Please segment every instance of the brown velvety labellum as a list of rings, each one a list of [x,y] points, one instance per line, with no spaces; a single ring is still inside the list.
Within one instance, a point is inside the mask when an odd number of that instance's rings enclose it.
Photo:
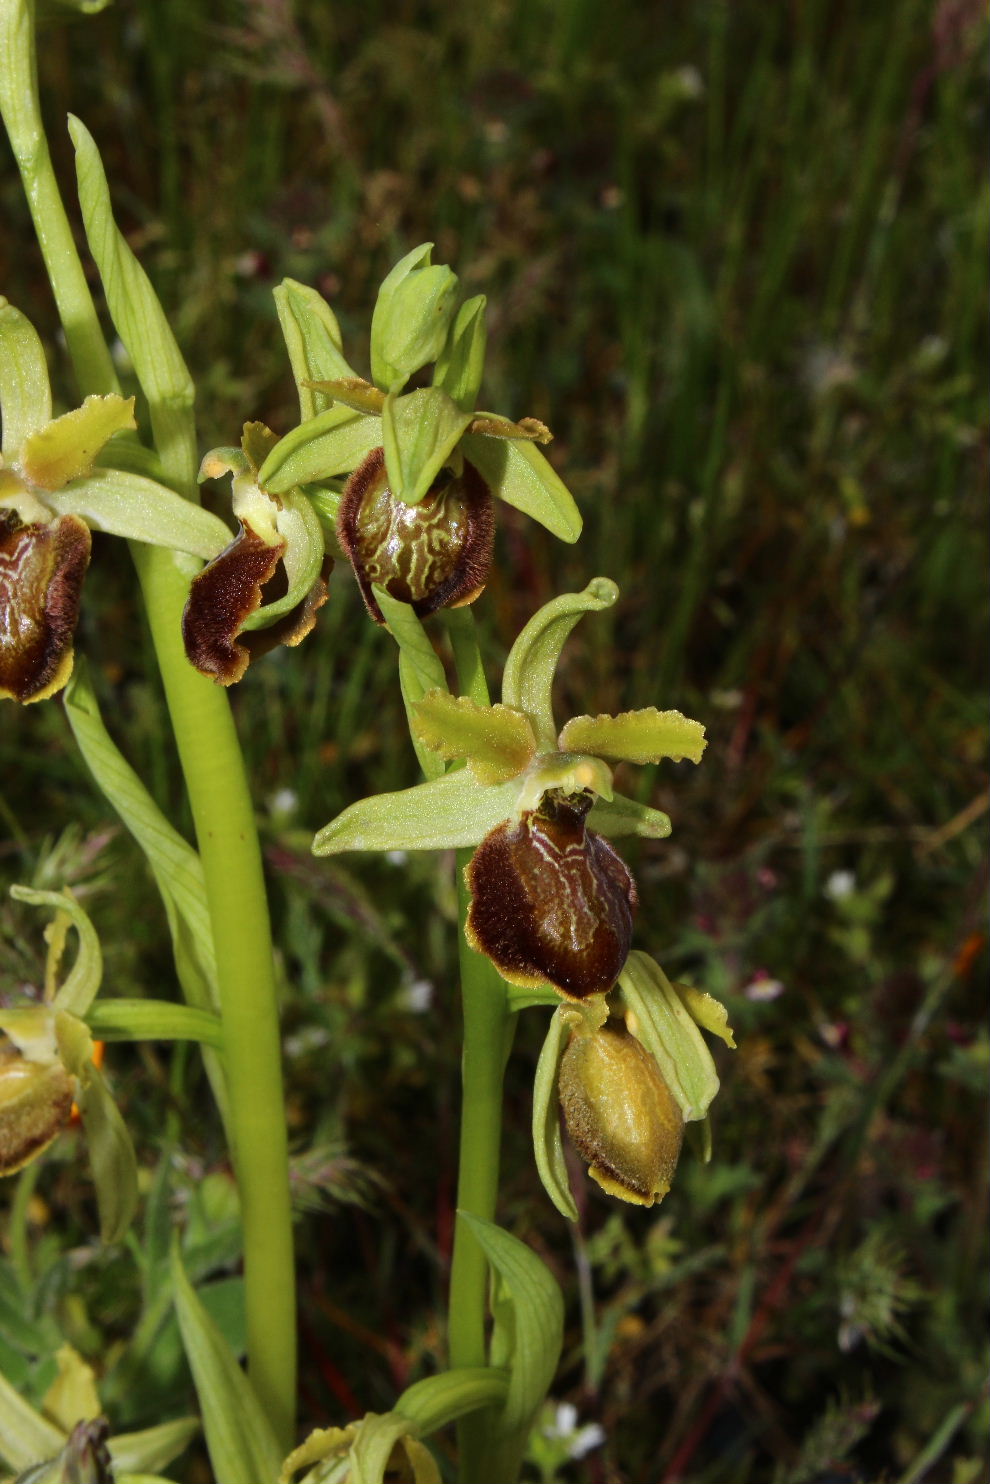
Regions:
[[[418,616],[426,616],[444,607],[455,607],[474,601],[487,583],[492,561],[494,533],[493,502],[487,485],[473,465],[465,461],[462,474],[456,478],[442,472],[418,506],[394,498],[388,484],[383,448],[371,452],[348,479],[338,517],[338,538],[353,567],[369,613],[380,624],[384,619],[371,591],[373,584],[384,588],[393,598],[410,604]]]
[[[247,524],[243,524],[236,538],[193,579],[182,619],[183,639],[188,660],[201,672],[228,686],[241,679],[250,661],[251,651],[247,644],[235,642],[246,618],[262,604],[264,587],[273,577],[284,553],[285,541],[268,546]]]
[[[74,515],[62,515],[47,523],[21,524],[13,513],[0,510],[0,693],[24,703],[44,699],[65,685],[72,670],[74,632],[78,621],[82,586],[90,558],[91,534],[84,522]]]
[[[610,991],[628,955],[637,898],[635,883],[624,862],[602,837],[587,829],[584,821],[593,801],[589,794],[569,796],[553,792],[546,794],[538,810],[525,812],[518,823],[509,821],[493,829],[480,844],[466,870],[471,899],[466,928],[471,945],[488,956],[507,980],[523,985],[549,983],[572,999]]]

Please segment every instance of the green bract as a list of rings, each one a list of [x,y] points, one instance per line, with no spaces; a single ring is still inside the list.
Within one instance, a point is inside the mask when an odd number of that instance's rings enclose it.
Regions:
[[[260,470],[259,483],[276,496],[297,484],[322,484],[352,473],[374,448],[384,447],[389,489],[395,498],[413,506],[422,501],[445,466],[459,476],[465,460],[472,464],[495,496],[525,512],[561,539],[572,542],[580,535],[582,519],[568,490],[534,444],[550,441],[550,430],[533,418],[517,421],[475,410],[481,383],[486,339],[484,298],[478,295],[455,310],[456,277],[448,267],[430,264],[432,244],[423,244],[404,257],[382,283],[372,319],[370,357],[372,382],[357,375],[344,356],[339,328],[331,310],[314,290],[286,279],[274,294],[299,393],[303,422],[275,445]],[[409,376],[434,361],[433,385],[405,392]]]

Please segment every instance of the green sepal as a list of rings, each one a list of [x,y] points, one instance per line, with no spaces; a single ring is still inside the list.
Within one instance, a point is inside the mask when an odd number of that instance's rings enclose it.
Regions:
[[[486,481],[493,495],[540,523],[557,538],[573,544],[581,534],[583,520],[572,496],[549,462],[532,441],[505,439],[467,431],[461,440],[461,451]]]
[[[477,845],[493,828],[511,815],[518,796],[518,784],[514,781],[499,785],[481,786],[465,768],[404,790],[372,796],[348,807],[315,836],[312,852],[323,856],[352,850],[378,851],[459,848]]]
[[[697,764],[706,746],[704,726],[675,710],[662,711],[652,707],[620,713],[616,715],[600,714],[596,716],[583,715],[567,721],[557,741],[562,749],[588,753],[638,764],[656,763],[665,758],[677,761],[687,758]]]
[[[453,697],[447,691],[432,690],[412,707],[411,727],[414,738],[445,760],[464,758],[477,782],[484,784],[500,783],[518,776],[535,756],[536,746],[531,725],[525,715],[501,704],[482,706],[465,697]]]
[[[487,337],[485,296],[479,295],[466,301],[460,306],[445,345],[436,362],[433,377],[433,385],[442,388],[464,412],[474,412],[483,374]]]
[[[223,1030],[220,1018],[211,1012],[176,1003],[153,999],[105,999],[94,1004],[85,1017],[89,1029],[97,1039],[112,1042],[122,1041],[181,1040],[194,1041],[208,1045],[219,1051],[223,1046]]]
[[[531,1249],[501,1228],[470,1213],[459,1210],[458,1219],[465,1222],[487,1257],[495,1276],[492,1289],[493,1330],[491,1344],[492,1365],[509,1369],[509,1381],[505,1405],[497,1422],[496,1443],[504,1471],[492,1477],[515,1477],[532,1419],[549,1390],[559,1360],[563,1335],[563,1302],[560,1290],[550,1271]]]
[[[171,1248],[171,1276],[177,1319],[200,1405],[207,1447],[217,1484],[262,1484],[278,1477],[282,1453],[247,1375],[241,1368],[228,1343],[193,1288],[184,1271],[177,1238]]]
[[[381,419],[382,435],[389,488],[395,498],[413,506],[421,501],[444,466],[450,459],[470,419],[442,389],[434,387],[417,390],[402,396],[391,393],[386,397]]]
[[[209,561],[231,541],[231,532],[220,518],[161,484],[137,474],[98,468],[59,491],[45,495],[46,503],[55,514],[77,514],[97,531],[187,553]]]
[[[83,1123],[96,1192],[102,1242],[109,1246],[122,1240],[131,1224],[138,1202],[137,1163],[131,1138],[102,1073],[93,1062],[93,1040],[87,1026],[75,1016],[59,1010],[54,1020],[60,1056],[64,1067],[79,1080],[78,1104]]]
[[[246,618],[240,626],[243,631],[265,628],[292,610],[305,599],[320,575],[325,549],[322,526],[307,497],[300,490],[294,489],[282,496],[282,509],[275,520],[278,533],[287,542],[283,562],[288,587],[282,597],[262,606]]]
[[[0,418],[2,422],[2,451],[4,460],[9,464],[27,440],[51,420],[52,410],[50,386],[46,358],[40,337],[27,317],[0,296]]]
[[[351,377],[355,374],[343,355],[341,333],[337,319],[331,308],[315,289],[290,278],[286,278],[272,291],[299,396],[301,421],[305,421],[324,411],[330,404],[332,398],[306,384],[312,380]]]
[[[413,729],[414,707],[426,693],[436,690],[446,692],[446,680],[442,664],[421,622],[410,605],[395,599],[377,585],[372,589],[386,623],[399,648],[399,671],[400,687],[414,749],[425,777],[431,780],[444,775],[443,760],[420,740]]]
[[[695,1022],[659,965],[645,953],[633,949],[618,980],[624,1004],[634,1018],[634,1035],[655,1058],[686,1122],[702,1119],[720,1086],[713,1059]]]
[[[557,1210],[568,1220],[576,1222],[579,1214],[569,1185],[561,1133],[558,1079],[560,1063],[570,1036],[570,1031],[561,1006],[552,1016],[537,1065],[533,1093],[532,1126],[535,1161],[542,1184]]]
[[[200,1431],[200,1423],[198,1417],[188,1416],[173,1419],[135,1432],[117,1434],[108,1440],[108,1448],[118,1476],[156,1475],[180,1454]],[[123,1476],[120,1484],[125,1484]]]
[[[10,895],[16,900],[35,906],[44,907],[57,914],[64,914],[76,929],[79,941],[77,954],[71,970],[62,983],[52,1001],[53,1008],[67,1011],[80,1017],[86,1014],[99,989],[103,970],[102,954],[98,936],[86,912],[68,890],[61,892],[46,891],[15,884],[10,887]]]
[[[561,595],[543,606],[528,622],[513,644],[507,658],[503,676],[502,697],[504,703],[526,714],[531,721],[540,751],[551,752],[557,749],[557,729],[553,720],[552,689],[555,670],[564,644],[575,624],[586,612],[606,610],[616,602],[619,592],[615,583],[604,577],[593,578],[582,592]]]
[[[590,828],[610,839],[624,838],[633,835],[649,839],[665,839],[671,834],[672,826],[669,816],[662,811],[651,808],[621,794],[613,793],[611,800],[597,799],[587,819]]]
[[[728,1022],[728,1011],[722,1003],[709,993],[679,982],[674,982],[672,986],[695,1023],[718,1037],[731,1049],[737,1049],[732,1029]]]
[[[433,243],[426,243],[414,249],[400,260],[384,279],[378,293],[372,317],[370,340],[371,369],[374,382],[383,390],[400,389],[415,371],[438,358],[444,347],[453,315],[457,276],[445,265],[430,266]]]
[[[501,1406],[505,1403],[508,1387],[508,1372],[490,1367],[455,1368],[418,1381],[404,1391],[397,1400],[394,1410],[403,1416],[418,1435],[427,1436],[461,1417],[490,1406]]]
[[[79,200],[89,248],[98,267],[110,316],[134,366],[139,383],[147,398],[155,446],[164,467],[174,470],[195,499],[196,450],[193,411],[194,385],[165,314],[148,277],[114,221],[108,183],[97,145],[81,121],[70,114],[67,126],[75,149]]]
[[[280,495],[294,486],[317,483],[352,470],[375,448],[382,445],[381,416],[355,412],[347,406],[336,404],[293,429],[275,445],[259,472],[259,483],[272,494]]]
[[[135,430],[134,399],[113,394],[87,396],[81,406],[61,415],[30,434],[21,446],[18,464],[32,484],[46,491],[58,490],[70,482],[81,478],[90,471],[97,456],[113,435],[122,431]]]

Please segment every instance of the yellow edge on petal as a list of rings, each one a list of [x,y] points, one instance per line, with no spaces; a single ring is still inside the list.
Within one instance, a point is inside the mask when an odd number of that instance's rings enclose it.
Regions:
[[[20,452],[20,465],[27,478],[39,488],[55,490],[89,472],[97,455],[116,432],[136,429],[133,397],[127,399],[112,393],[104,396],[89,395],[80,407],[55,419],[27,438]]]

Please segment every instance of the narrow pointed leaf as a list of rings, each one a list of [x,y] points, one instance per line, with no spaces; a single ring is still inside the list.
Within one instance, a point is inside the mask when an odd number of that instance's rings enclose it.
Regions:
[[[552,689],[555,671],[564,643],[577,622],[587,612],[604,610],[612,606],[618,598],[618,587],[606,577],[593,578],[582,592],[562,595],[543,606],[527,624],[512,646],[506,662],[503,678],[502,698],[504,703],[526,714],[532,723],[540,751],[552,752],[557,749],[557,729],[553,720]]]
[[[462,437],[461,448],[465,457],[474,465],[489,485],[492,494],[538,522],[559,539],[569,543],[576,542],[581,533],[583,521],[574,499],[545,456],[530,441],[510,441],[469,432]]]
[[[214,1013],[189,1006],[155,999],[105,999],[96,1003],[84,1018],[95,1038],[106,1041],[187,1040],[200,1042],[221,1051],[223,1043],[222,1022]]]
[[[415,1382],[401,1394],[395,1405],[395,1411],[402,1415],[418,1435],[427,1436],[461,1417],[483,1408],[505,1404],[508,1386],[508,1372],[490,1367],[456,1368]]]
[[[81,1016],[88,1010],[99,989],[103,971],[102,954],[98,936],[87,914],[69,891],[57,892],[43,891],[14,884],[10,889],[12,898],[36,906],[43,906],[56,913],[63,913],[70,919],[78,934],[79,944],[75,960],[70,971],[64,979],[54,1000],[54,1007]]]
[[[487,337],[485,312],[486,300],[482,294],[465,301],[459,309],[445,346],[437,360],[433,377],[433,384],[443,389],[464,412],[472,412],[476,404],[483,374]]]
[[[207,1446],[217,1484],[264,1484],[277,1478],[282,1454],[254,1391],[227,1342],[189,1282],[182,1265],[177,1241],[172,1246],[171,1273],[177,1315],[185,1352],[191,1368],[202,1413]]]
[[[188,553],[209,561],[231,541],[231,532],[220,518],[161,484],[137,474],[99,468],[64,488],[45,497],[53,512],[80,515],[94,530]]]
[[[394,497],[412,505],[419,504],[450,457],[470,419],[441,388],[423,388],[401,396],[390,394],[386,399],[382,414],[382,436],[389,487]]]
[[[20,451],[20,463],[30,482],[46,490],[56,490],[89,472],[97,456],[115,433],[136,429],[133,397],[126,399],[116,394],[102,396],[87,396],[81,406],[53,420],[27,438]]]
[[[443,775],[444,767],[442,759],[422,742],[412,729],[413,712],[411,708],[429,691],[446,689],[446,681],[442,664],[433,647],[422,623],[410,605],[391,598],[383,589],[375,586],[373,591],[388,628],[399,647],[399,670],[400,686],[415,752],[426,779],[434,779]]]
[[[694,1020],[658,964],[645,953],[635,950],[630,953],[619,980],[623,1001],[632,1016],[629,1027],[642,1044],[656,1059],[664,1079],[680,1108],[686,1122],[703,1118],[719,1087],[719,1081],[712,1057]]]
[[[194,1417],[181,1417],[139,1431],[118,1434],[108,1439],[108,1448],[118,1475],[157,1474],[183,1451],[200,1430],[199,1418]]]
[[[639,764],[656,763],[665,758],[679,761],[686,758],[698,764],[706,745],[704,726],[675,710],[661,711],[651,707],[615,715],[579,716],[567,722],[559,737],[560,748]]]
[[[546,1191],[557,1210],[568,1220],[577,1221],[578,1213],[569,1184],[561,1136],[558,1085],[559,1066],[570,1033],[562,1013],[559,1009],[552,1017],[539,1059],[534,1082],[532,1120],[534,1151],[538,1173]]]
[[[305,421],[326,410],[332,399],[304,383],[314,380],[351,377],[355,374],[343,355],[341,333],[336,317],[328,304],[316,290],[289,277],[272,291],[299,396],[301,421]]]
[[[143,391],[147,397],[155,445],[164,466],[175,471],[194,499],[197,463],[193,417],[194,385],[161,305],[143,269],[114,222],[108,184],[96,143],[80,120],[70,115],[69,130],[75,150],[79,198],[89,247],[98,268],[111,318],[128,352]]]
[[[478,705],[467,697],[454,697],[445,691],[429,691],[413,708],[411,723],[414,736],[434,753],[446,760],[465,758],[475,778],[482,784],[500,783],[515,777],[525,769],[535,755],[536,745],[531,726],[525,715],[500,704],[489,706]]]
[[[78,1099],[96,1191],[102,1243],[109,1245],[122,1241],[133,1219],[138,1200],[137,1165],[132,1141],[101,1070],[91,1063],[85,1073]]]
[[[25,1470],[40,1460],[56,1456],[65,1443],[65,1435],[30,1405],[0,1372],[0,1455],[9,1467],[18,1471]]]
[[[313,841],[313,853],[322,855],[351,850],[379,851],[457,848],[477,845],[491,829],[511,814],[519,792],[516,782],[490,786],[479,785],[466,768],[399,792],[377,795],[350,806],[319,832]]]
[[[295,428],[277,443],[259,472],[259,482],[272,493],[280,495],[294,486],[323,481],[350,472],[359,465],[371,450],[382,445],[381,417],[355,412],[337,402],[330,408]]]
[[[597,799],[588,818],[588,826],[611,840],[635,835],[649,839],[665,839],[671,834],[672,826],[670,819],[663,811],[653,809],[623,795],[614,792],[611,800]]]
[[[0,299],[0,418],[2,422],[2,452],[5,461],[10,464],[28,438],[50,421],[52,411],[50,387],[45,353],[39,336],[26,316],[5,300]]]

